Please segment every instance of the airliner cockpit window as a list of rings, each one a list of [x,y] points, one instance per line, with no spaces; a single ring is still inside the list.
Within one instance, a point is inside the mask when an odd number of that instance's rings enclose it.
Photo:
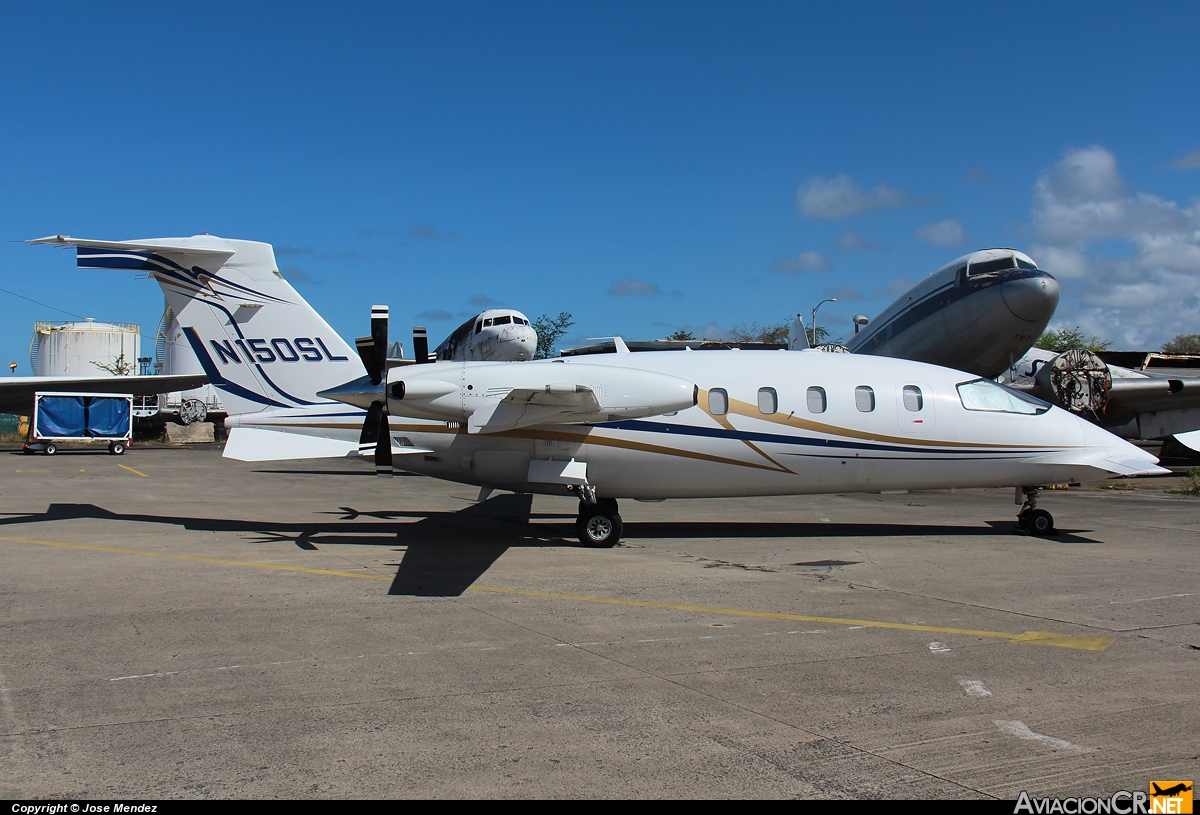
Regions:
[[[1018,268],[1026,270],[1037,270],[1038,268],[1035,264],[1021,259],[1017,259]]]
[[[483,322],[484,327],[489,327],[493,326],[494,322],[494,318],[485,318]]]
[[[1009,388],[987,379],[980,379],[957,385],[962,404],[967,410],[1010,413],[1030,415],[1039,415],[1050,410],[1050,404],[1027,394]]]
[[[1014,258],[1010,256],[1008,257],[976,263],[972,263],[968,268],[968,277],[1002,271],[1014,268],[1016,268]]]
[[[500,325],[509,324],[512,320],[511,315],[507,315],[495,318],[494,323],[496,325]]]

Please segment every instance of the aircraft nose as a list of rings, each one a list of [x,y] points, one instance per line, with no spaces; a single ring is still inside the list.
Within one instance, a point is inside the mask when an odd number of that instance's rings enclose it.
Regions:
[[[1016,317],[1029,322],[1048,322],[1058,305],[1060,292],[1057,280],[1048,274],[1006,281],[1001,286],[1002,296],[1007,307]]]

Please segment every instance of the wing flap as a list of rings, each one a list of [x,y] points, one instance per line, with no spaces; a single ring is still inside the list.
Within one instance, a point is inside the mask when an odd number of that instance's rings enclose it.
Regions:
[[[601,408],[593,389],[582,385],[552,384],[540,389],[520,388],[511,390],[503,398],[475,410],[469,418],[468,433],[492,433],[543,424],[576,422],[599,413]]]

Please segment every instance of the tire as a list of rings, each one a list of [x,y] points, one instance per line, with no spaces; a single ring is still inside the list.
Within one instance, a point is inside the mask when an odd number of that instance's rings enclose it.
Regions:
[[[124,442],[110,442],[109,449],[110,454],[115,455],[122,455],[125,451],[126,447]]]
[[[619,541],[623,533],[623,522],[620,515],[609,506],[599,503],[582,507],[577,522],[576,529],[580,542],[585,546],[591,548],[611,548]]]
[[[1046,510],[1038,509],[1032,511],[1027,514],[1023,521],[1023,525],[1031,534],[1039,536],[1045,536],[1055,534],[1054,524],[1052,515]]]
[[[57,448],[55,444],[51,443],[47,443],[44,449],[44,454],[52,456],[57,452]]]

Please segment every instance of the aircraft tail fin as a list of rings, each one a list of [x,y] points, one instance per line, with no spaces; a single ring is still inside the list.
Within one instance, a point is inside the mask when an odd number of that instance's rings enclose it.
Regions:
[[[227,239],[209,235],[117,242],[86,240],[60,235],[29,241],[36,244],[76,247],[78,267],[88,269],[120,269],[146,272],[158,282],[183,332],[167,341],[188,342],[231,414],[253,413],[269,408],[291,408],[330,403],[316,393],[364,375],[358,355],[279,273],[271,244]]]

